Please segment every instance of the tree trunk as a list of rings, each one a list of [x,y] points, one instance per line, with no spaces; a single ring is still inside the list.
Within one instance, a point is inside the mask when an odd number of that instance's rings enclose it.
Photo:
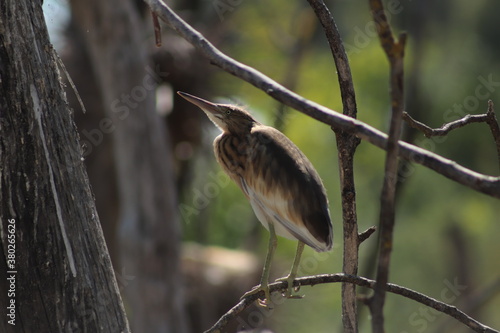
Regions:
[[[0,261],[0,306],[2,310],[1,332],[130,332],[90,189],[75,128],[60,79],[55,54],[50,43],[42,12],[41,1],[21,0],[0,1],[0,184],[1,202],[0,219],[2,254]]]
[[[182,333],[187,331],[187,327],[179,262],[181,236],[172,163],[173,159],[166,129],[164,123],[155,110],[155,89],[169,73],[160,72],[157,66],[149,63],[150,52],[155,46],[154,39],[145,37],[154,33],[145,25],[133,0],[89,0],[72,0],[71,4],[73,18],[83,37],[102,95],[107,114],[107,125],[93,132],[96,139],[106,133],[112,133],[114,141],[115,163],[118,176],[118,185],[120,200],[120,218],[121,266],[118,270],[134,277],[124,288],[125,305],[130,311],[131,328],[135,332],[169,332]]]

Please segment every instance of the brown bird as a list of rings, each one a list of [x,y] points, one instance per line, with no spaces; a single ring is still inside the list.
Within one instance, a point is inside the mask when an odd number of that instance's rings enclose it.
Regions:
[[[256,121],[248,112],[236,106],[225,104],[216,104],[183,92],[177,92],[180,96],[202,109],[213,123],[223,131],[214,141],[215,156],[218,162],[229,176],[241,189],[249,201],[258,219],[270,233],[269,247],[260,284],[243,296],[264,291],[265,299],[259,303],[268,307],[270,300],[268,281],[270,265],[277,243],[276,235],[298,241],[297,251],[290,274],[286,277],[278,280],[286,280],[288,284],[287,297],[292,298],[293,283],[296,276],[302,252],[305,244],[320,252],[332,250],[333,232],[325,189],[317,172],[311,163],[295,144],[279,131]]]

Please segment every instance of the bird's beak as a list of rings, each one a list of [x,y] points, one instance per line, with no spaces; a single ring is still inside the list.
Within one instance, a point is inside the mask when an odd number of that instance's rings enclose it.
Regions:
[[[221,113],[219,106],[216,104],[197,97],[184,92],[178,91],[177,93],[182,97],[191,103],[197,106],[207,113],[207,115],[211,115],[216,116],[220,115]]]

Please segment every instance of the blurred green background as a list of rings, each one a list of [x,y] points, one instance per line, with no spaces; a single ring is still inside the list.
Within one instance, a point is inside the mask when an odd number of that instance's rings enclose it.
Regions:
[[[499,309],[500,247],[500,202],[459,185],[419,165],[408,165],[399,193],[390,281],[468,310],[470,314],[492,327],[500,327]],[[500,82],[500,29],[495,23],[500,4],[490,1],[458,1],[430,2],[392,1],[395,6],[390,18],[395,32],[407,31],[409,36],[406,54],[406,112],[434,128],[463,116],[453,106],[465,104],[464,113],[486,113],[488,99],[500,96],[498,83],[485,99],[475,95],[482,78]],[[297,83],[294,90],[303,96],[336,110],[342,110],[334,64],[325,38],[306,3],[298,1],[244,1],[233,10],[224,14],[224,24],[232,41],[224,45],[223,50],[238,60],[258,69],[279,82],[283,82],[291,70],[296,71]],[[359,119],[387,132],[390,107],[388,92],[388,63],[376,37],[366,1],[328,1],[347,48],[356,91]],[[334,134],[329,127],[290,109],[283,117],[283,132],[303,150],[318,170],[328,191],[335,235],[334,251],[306,274],[341,272],[342,232],[337,154]],[[204,215],[185,221],[186,239],[200,241],[196,236],[201,224],[206,232],[201,237],[203,242],[231,248],[251,248],[257,241],[262,260],[265,255],[268,233],[257,223],[248,202],[233,183],[221,188],[221,194],[212,199]],[[278,307],[269,320],[278,332],[320,332],[341,330],[340,285],[324,285],[302,289],[306,296],[302,301],[291,300]],[[430,139],[406,129],[405,139],[481,173],[499,175],[499,163],[491,134],[486,124],[474,124],[452,132],[445,138]],[[384,152],[364,142],[358,148],[355,159],[359,231],[378,224],[379,202],[383,173]],[[389,294],[385,311],[388,332],[417,332],[468,331],[459,324],[450,324],[442,314],[437,314],[417,303]],[[246,105],[263,123],[275,124],[278,105],[261,91],[223,72],[218,72],[212,82],[216,94]],[[376,244],[376,235],[360,246],[360,274],[373,278]],[[281,266],[274,276],[283,275],[292,261],[295,243],[280,238],[276,261]],[[309,38],[298,66],[290,67],[292,51],[299,38]],[[220,169],[214,164],[212,155],[199,155],[199,168],[205,170],[207,164],[216,172]],[[200,171],[191,188],[201,190],[210,179]],[[369,331],[369,313],[360,305],[361,331]],[[218,133],[210,124],[206,128],[207,142]],[[314,258],[313,250],[307,249],[304,256]],[[184,200],[190,202],[189,189]],[[313,29],[312,36],[302,36]]]
[[[475,318],[492,327],[500,328],[500,206],[499,201],[455,183],[440,175],[419,165],[406,164],[400,183],[390,281],[459,307]],[[434,128],[468,114],[486,113],[488,98],[500,104],[500,28],[497,23],[500,3],[495,1],[430,1],[392,0],[385,3],[394,32],[408,32],[405,67],[406,111],[416,119]],[[243,1],[216,0],[177,2],[176,11],[230,56],[260,71],[305,97],[335,110],[342,110],[335,66],[323,32],[306,1]],[[213,157],[212,142],[218,131],[210,122],[203,120],[200,145],[193,145],[179,190],[184,241],[254,252],[262,264],[267,250],[268,233],[258,222],[240,190],[222,174]],[[331,253],[319,255],[308,247],[304,253],[302,275],[342,272],[342,219],[340,205],[339,180],[335,135],[329,127],[293,110],[282,109],[278,103],[256,88],[210,65],[201,56],[198,60],[206,74],[204,98],[216,101],[224,100],[245,106],[263,123],[279,127],[309,158],[321,176],[327,189],[334,228],[334,249]],[[367,1],[326,1],[335,19],[347,49],[356,91],[359,119],[387,133],[390,112],[388,63],[375,35]],[[278,332],[314,332],[341,331],[341,309],[340,284],[303,287],[304,299],[286,301],[271,312],[253,312],[240,318],[249,326],[267,327]],[[452,132],[444,138],[429,139],[405,127],[404,139],[457,162],[478,172],[495,176],[499,175],[499,161],[489,128],[484,124],[473,124]],[[384,152],[363,141],[356,152],[355,163],[359,232],[378,224],[379,199],[383,177]],[[387,332],[469,332],[462,325],[413,301],[389,293],[385,310]],[[292,262],[296,243],[280,238],[271,276],[277,278],[286,274]],[[359,275],[373,278],[374,272],[377,232],[360,246]],[[369,314],[367,308],[360,304],[360,332],[370,331]],[[359,294],[371,294],[368,290],[359,289]]]

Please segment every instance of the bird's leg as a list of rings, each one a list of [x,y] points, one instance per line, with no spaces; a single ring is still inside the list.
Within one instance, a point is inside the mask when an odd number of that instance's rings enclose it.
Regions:
[[[241,298],[257,293],[263,290],[265,295],[265,300],[259,300],[259,305],[266,307],[268,307],[271,301],[270,297],[270,293],[268,283],[269,276],[271,263],[277,244],[277,239],[273,223],[269,222],[268,226],[270,234],[269,244],[268,245],[268,250],[261,279],[260,285],[255,287],[250,291],[244,294]]]
[[[286,292],[285,297],[290,298],[301,298],[304,296],[297,295],[293,295],[293,283],[296,277],[301,257],[304,247],[304,243],[300,241],[298,241],[298,242],[295,259],[294,260],[290,274],[286,277],[275,280],[278,281],[287,281],[288,287],[287,294]]]

